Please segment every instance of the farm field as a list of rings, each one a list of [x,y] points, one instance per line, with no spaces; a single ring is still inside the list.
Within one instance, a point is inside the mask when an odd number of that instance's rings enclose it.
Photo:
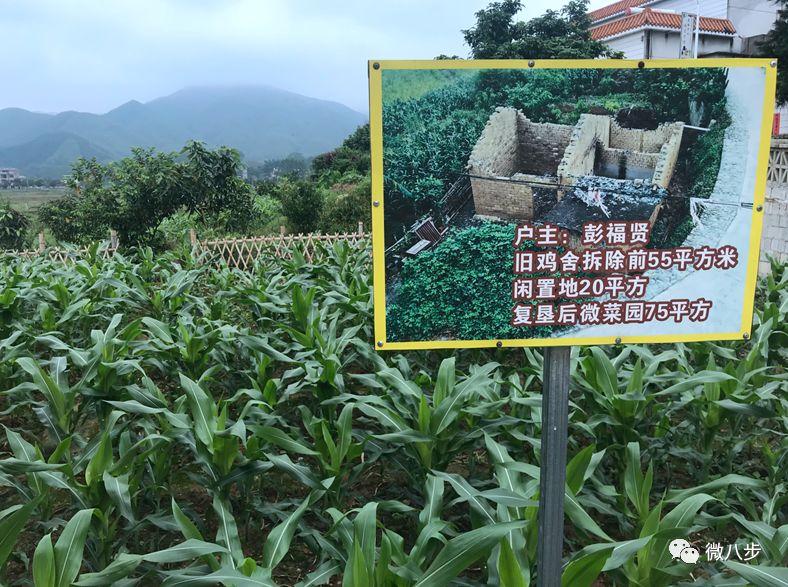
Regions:
[[[378,353],[373,348],[369,243],[324,246],[314,264],[300,257],[261,261],[253,272],[216,268],[171,253],[156,255],[147,248],[105,260],[91,253],[75,264],[5,258],[0,264],[0,578],[1,585],[182,585],[513,586],[535,584],[541,421],[542,356],[538,350]],[[788,580],[788,332],[788,270],[775,262],[770,276],[759,284],[751,340],[726,343],[574,348],[572,352],[563,586],[781,585]],[[695,565],[673,559],[668,545],[675,539],[687,539],[701,554]]]
[[[31,212],[38,208],[41,204],[58,199],[63,196],[65,192],[64,188],[54,189],[0,189],[0,202],[8,201],[12,208],[24,213]]]

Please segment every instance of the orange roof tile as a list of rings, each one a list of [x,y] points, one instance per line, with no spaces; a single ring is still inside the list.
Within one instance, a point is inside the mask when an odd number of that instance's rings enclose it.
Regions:
[[[639,6],[648,2],[650,0],[620,0],[611,4],[589,12],[588,15],[593,23],[594,22],[609,17],[618,13],[623,12],[630,8]]]
[[[614,36],[628,31],[651,27],[658,28],[680,30],[682,15],[677,13],[658,12],[647,9],[641,12],[633,13],[620,19],[591,28],[592,39],[599,40]],[[736,29],[730,20],[700,16],[700,30],[707,33],[734,34]]]

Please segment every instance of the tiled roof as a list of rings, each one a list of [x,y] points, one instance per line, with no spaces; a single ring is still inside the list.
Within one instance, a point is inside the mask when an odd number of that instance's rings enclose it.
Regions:
[[[620,0],[611,4],[592,11],[588,13],[592,23],[624,11],[630,8],[639,6],[649,1],[650,0]]]
[[[640,12],[630,14],[620,19],[591,28],[592,39],[599,40],[614,36],[628,31],[648,27],[667,29],[681,30],[682,15],[677,13],[658,12],[647,9]],[[724,34],[734,34],[736,29],[730,20],[700,16],[700,32]]]

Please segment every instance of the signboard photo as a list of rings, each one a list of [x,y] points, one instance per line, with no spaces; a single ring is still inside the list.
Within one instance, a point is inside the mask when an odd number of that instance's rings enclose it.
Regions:
[[[478,61],[456,60],[370,62],[370,127],[372,148],[374,288],[376,347],[384,349],[562,345],[723,340],[750,336],[775,89],[775,70],[767,59],[685,59],[648,61]]]

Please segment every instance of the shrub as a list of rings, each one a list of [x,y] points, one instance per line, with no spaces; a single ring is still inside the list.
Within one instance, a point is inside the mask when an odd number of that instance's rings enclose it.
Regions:
[[[7,201],[0,203],[0,248],[7,249],[23,249],[25,245],[25,240],[30,224],[29,220],[20,212],[13,209]]]
[[[371,224],[371,180],[367,178],[362,182],[355,186],[347,193],[337,195],[333,198],[326,200],[319,223],[320,230],[325,233],[344,232],[357,232],[359,222],[363,223],[368,231]]]
[[[314,183],[309,181],[298,181],[287,180],[280,182],[277,190],[283,214],[287,217],[290,231],[298,233],[307,233],[316,231],[323,208],[325,199],[323,190]]]

